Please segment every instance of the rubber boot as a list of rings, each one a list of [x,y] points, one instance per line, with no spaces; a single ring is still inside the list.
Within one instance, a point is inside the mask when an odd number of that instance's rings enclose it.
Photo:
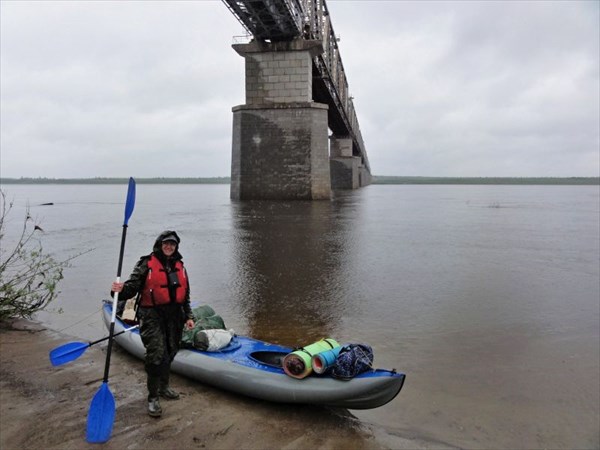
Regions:
[[[161,370],[160,381],[159,395],[164,398],[170,400],[178,400],[180,397],[179,393],[174,390],[169,386],[170,370],[170,365],[164,365]]]
[[[159,400],[160,378],[155,376],[148,375],[147,379],[148,395],[148,414],[152,417],[161,417],[162,413],[162,409]]]

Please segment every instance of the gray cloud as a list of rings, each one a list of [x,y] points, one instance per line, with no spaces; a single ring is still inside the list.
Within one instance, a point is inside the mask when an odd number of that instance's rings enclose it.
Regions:
[[[491,176],[599,176],[599,8],[597,2],[486,2],[328,1],[335,32],[341,37],[340,49],[374,174],[386,175]],[[232,36],[244,33],[241,26],[220,1],[58,2],[1,1],[1,176],[91,177],[96,176],[227,176],[230,168],[232,107],[244,102],[244,60],[231,49]]]

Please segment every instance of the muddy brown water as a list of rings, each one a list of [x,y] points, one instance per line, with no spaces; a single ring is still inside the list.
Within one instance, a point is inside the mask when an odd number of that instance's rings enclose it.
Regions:
[[[408,378],[400,395],[387,406],[368,411],[351,411],[354,416],[387,432],[465,448],[599,448],[600,273],[599,192],[598,186],[371,186],[357,191],[337,193],[330,202],[231,202],[227,185],[138,185],[136,204],[129,226],[123,270],[126,277],[139,256],[148,253],[157,234],[165,229],[176,229],[182,238],[181,249],[190,277],[194,301],[211,305],[237,333],[292,346],[305,345],[327,336],[342,342],[363,342],[373,346],[376,365],[406,372]],[[126,186],[7,185],[2,188],[14,202],[13,229],[26,205],[41,222],[43,247],[60,258],[84,252],[65,271],[58,300],[36,318],[47,326],[88,340],[105,336],[98,309],[116,273]]]

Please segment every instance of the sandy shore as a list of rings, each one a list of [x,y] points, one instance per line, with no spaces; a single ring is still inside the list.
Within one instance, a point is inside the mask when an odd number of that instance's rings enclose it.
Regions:
[[[38,324],[26,321],[15,321],[10,324],[3,324],[0,330],[0,450],[23,449],[161,449],[167,448],[190,449],[305,449],[309,448],[332,449],[394,449],[439,448],[435,445],[389,434],[371,425],[362,423],[347,411],[305,406],[279,405],[238,396],[173,375],[172,386],[182,393],[179,401],[163,401],[163,417],[159,419],[150,418],[145,411],[145,375],[141,361],[131,357],[117,346],[113,347],[109,385],[117,403],[117,409],[112,438],[105,444],[88,444],[85,440],[86,419],[90,402],[101,384],[105,359],[106,343],[92,346],[77,360],[60,367],[52,367],[48,358],[48,351],[64,343],[78,340],[45,329]]]

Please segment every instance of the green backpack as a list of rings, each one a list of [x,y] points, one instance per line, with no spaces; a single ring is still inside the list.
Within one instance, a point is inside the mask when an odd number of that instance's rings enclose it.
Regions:
[[[193,309],[195,325],[191,330],[184,328],[181,343],[182,348],[191,348],[198,347],[202,340],[198,334],[200,331],[212,329],[226,329],[225,324],[221,316],[217,315],[213,308],[208,305],[203,305]]]

